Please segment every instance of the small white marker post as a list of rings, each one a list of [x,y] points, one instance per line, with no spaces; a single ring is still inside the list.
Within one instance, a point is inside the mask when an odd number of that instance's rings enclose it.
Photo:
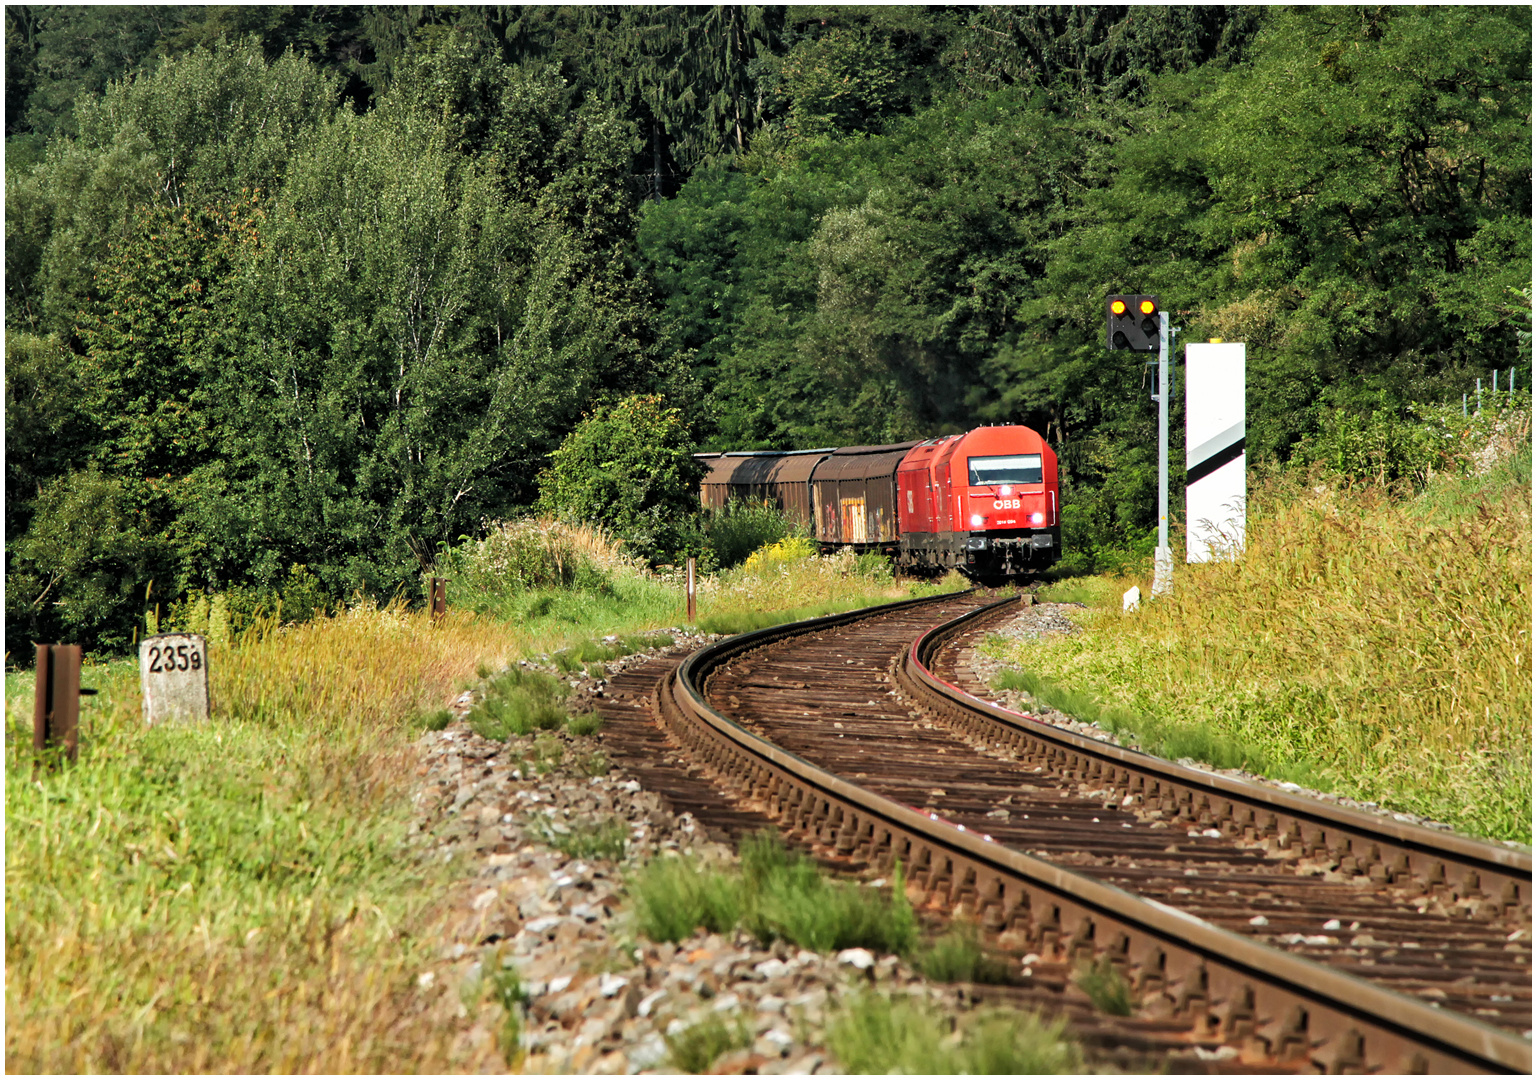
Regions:
[[[686,620],[689,625],[694,625],[696,618],[696,557],[688,557],[686,565]]]
[[[207,648],[204,636],[196,634],[173,633],[156,635],[142,639],[139,645],[144,719],[150,725],[171,721],[207,721],[209,713]]]

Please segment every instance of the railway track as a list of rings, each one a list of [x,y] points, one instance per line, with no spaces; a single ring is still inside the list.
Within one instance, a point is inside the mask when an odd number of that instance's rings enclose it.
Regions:
[[[1116,968],[1133,990],[1140,1022],[1250,1069],[1416,1072],[1531,1071],[1530,856],[1163,762],[1044,725],[977,700],[929,667],[968,623],[929,629],[963,615],[975,623],[1000,613],[970,594],[824,619],[730,639],[693,654],[664,682],[658,703],[665,723],[694,766],[753,820],[761,818],[817,849],[887,872],[900,860],[913,890],[938,910],[974,917],[1005,946],[1024,954],[1045,978],[1059,979],[1088,963]]]

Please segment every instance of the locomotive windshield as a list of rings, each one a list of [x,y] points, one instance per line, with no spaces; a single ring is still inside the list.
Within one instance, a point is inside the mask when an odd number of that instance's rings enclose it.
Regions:
[[[1042,458],[1040,454],[1024,455],[968,457],[969,484],[975,486],[1009,484],[1038,484],[1043,481]]]

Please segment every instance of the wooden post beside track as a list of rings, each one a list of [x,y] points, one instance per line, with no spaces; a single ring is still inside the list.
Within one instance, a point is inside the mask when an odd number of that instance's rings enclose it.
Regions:
[[[73,762],[77,758],[79,703],[82,693],[95,693],[81,690],[80,679],[82,655],[80,646],[38,644],[36,648],[36,672],[33,747],[38,763],[42,763],[49,749],[62,746],[66,757]]]

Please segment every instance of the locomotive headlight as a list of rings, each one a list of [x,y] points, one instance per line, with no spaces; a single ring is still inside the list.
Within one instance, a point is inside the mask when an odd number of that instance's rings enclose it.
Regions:
[[[1001,486],[1000,491],[1000,497],[1008,497],[1012,495],[1012,486],[1006,484]]]
[[[973,514],[970,519],[970,523],[973,528],[978,528],[982,527],[984,523],[984,517],[980,514]]]
[[[1031,516],[1031,522],[1036,525],[1043,524],[1045,520],[1045,515],[1041,512],[1034,512]]]

